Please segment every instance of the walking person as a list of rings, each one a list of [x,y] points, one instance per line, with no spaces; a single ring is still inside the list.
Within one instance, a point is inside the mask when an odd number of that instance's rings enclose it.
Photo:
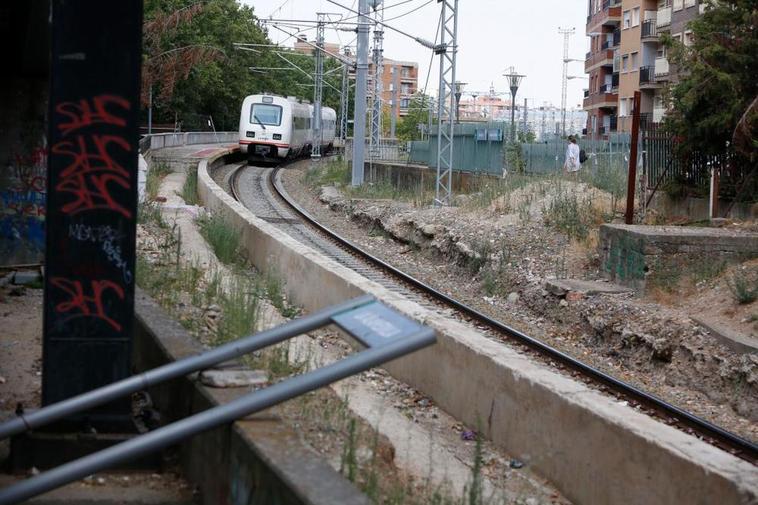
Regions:
[[[577,172],[580,170],[581,166],[580,153],[580,149],[576,142],[576,137],[572,135],[568,137],[568,143],[565,158],[564,169],[567,174]]]

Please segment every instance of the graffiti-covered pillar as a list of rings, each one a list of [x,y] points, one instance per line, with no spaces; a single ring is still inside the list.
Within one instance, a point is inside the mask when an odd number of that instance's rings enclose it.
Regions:
[[[135,239],[136,235],[139,92],[141,57],[142,0],[121,0],[115,3],[97,0],[53,1],[51,84],[49,119],[49,147],[43,358],[43,406],[127,377],[130,373],[134,299]],[[127,399],[97,409],[88,419],[97,427],[108,421],[123,420],[130,411]]]
[[[49,46],[49,2],[45,0],[20,1],[0,2],[0,45],[3,55],[0,83],[0,265],[12,268],[19,265],[38,265],[44,259],[47,152],[46,117],[48,100]]]

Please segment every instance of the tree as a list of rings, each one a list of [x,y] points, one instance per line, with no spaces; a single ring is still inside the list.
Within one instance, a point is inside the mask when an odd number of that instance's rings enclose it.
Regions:
[[[723,154],[728,143],[732,144],[738,154],[754,163],[757,145],[758,119],[758,107],[755,102],[758,95],[758,8],[756,0],[708,0],[708,4],[703,14],[690,23],[693,43],[686,45],[667,36],[662,40],[669,49],[671,62],[675,64],[681,79],[670,91],[672,111],[664,120],[665,128],[676,137],[680,154],[696,152],[707,155]]]
[[[418,125],[428,125],[429,110],[434,106],[434,102],[433,98],[422,93],[416,93],[410,100],[407,115],[400,118],[397,125],[396,132],[397,138],[404,141],[413,140],[417,140],[421,138],[421,132]]]
[[[259,24],[253,8],[241,5],[235,0],[208,0],[198,4],[197,0],[145,0],[145,60],[167,52],[173,63],[168,67],[182,73],[175,74],[185,79],[169,79],[175,82],[172,94],[157,96],[154,116],[156,122],[173,122],[175,117],[182,122],[185,130],[207,126],[208,116],[212,116],[217,129],[235,131],[238,127],[241,103],[246,95],[265,92],[311,100],[313,93],[313,79],[298,70],[251,72],[250,67],[289,67],[273,49],[255,52],[236,50],[234,43],[270,44],[268,34]],[[174,48],[213,48],[225,56],[187,60],[171,56]],[[286,57],[307,73],[313,73],[314,61],[312,56],[290,52]],[[325,105],[338,109],[339,93],[326,86],[323,95]],[[330,73],[327,81],[338,89],[341,85],[341,72]],[[327,57],[325,61],[325,72],[341,64]],[[150,37],[151,25],[167,29],[157,30],[162,35],[156,39]],[[160,88],[163,78],[159,75],[152,80]]]

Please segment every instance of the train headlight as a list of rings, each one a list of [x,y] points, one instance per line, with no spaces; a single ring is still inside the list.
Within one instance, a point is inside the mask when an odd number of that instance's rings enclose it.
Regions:
[[[246,133],[246,137],[250,138],[254,138],[255,136],[255,132],[253,131],[247,131]]]
[[[273,140],[280,140],[282,139],[282,135],[280,134],[273,134]]]

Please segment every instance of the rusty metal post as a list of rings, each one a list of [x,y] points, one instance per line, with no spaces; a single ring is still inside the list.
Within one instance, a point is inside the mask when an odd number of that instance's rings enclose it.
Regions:
[[[625,216],[625,224],[633,224],[635,197],[636,175],[638,152],[639,133],[640,121],[640,114],[641,92],[635,91],[633,101],[633,113],[631,139],[631,146],[629,162],[626,211]]]

